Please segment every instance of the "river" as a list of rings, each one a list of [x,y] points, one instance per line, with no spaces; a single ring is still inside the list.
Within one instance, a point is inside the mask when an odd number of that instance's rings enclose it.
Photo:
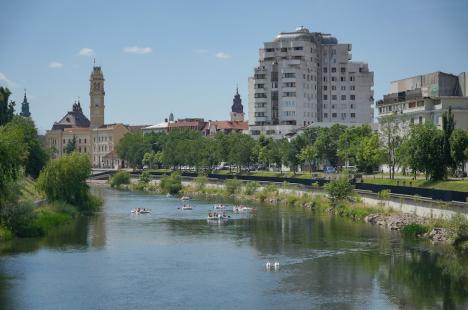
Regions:
[[[308,309],[320,308],[325,309],[468,308],[468,287],[466,276],[467,258],[449,259],[439,254],[442,249],[432,246],[426,241],[411,241],[402,239],[399,234],[382,228],[337,217],[316,216],[309,210],[259,206],[256,216],[231,214],[231,220],[222,224],[207,223],[206,217],[212,203],[192,200],[193,211],[182,211],[177,208],[182,204],[178,199],[141,193],[99,189],[105,200],[102,212],[92,217],[83,217],[72,224],[58,229],[42,239],[17,240],[0,246],[0,309]],[[130,210],[136,207],[150,208],[153,212],[148,215],[131,215]],[[279,270],[265,270],[266,261],[280,262]]]

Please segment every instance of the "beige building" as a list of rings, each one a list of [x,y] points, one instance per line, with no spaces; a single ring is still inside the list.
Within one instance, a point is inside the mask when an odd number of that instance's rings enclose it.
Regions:
[[[105,93],[104,88],[104,79],[102,71],[100,67],[94,65],[90,80],[90,114],[91,122],[84,114],[79,101],[74,103],[71,110],[63,117],[59,121],[54,123],[51,129],[46,132],[46,144],[54,150],[54,157],[58,158],[66,154],[67,145],[75,139],[75,151],[88,155],[92,163],[93,167],[110,169],[122,167],[125,163],[118,158],[115,148],[122,137],[134,128],[131,126],[120,124],[104,124],[104,111],[105,107],[104,102]]]
[[[442,72],[435,72],[422,75],[391,82],[390,93],[384,96],[383,100],[377,101],[378,119],[388,115],[398,115],[404,117],[411,124],[415,124],[432,123],[441,129],[442,123],[442,115],[451,107],[453,113],[457,128],[468,129],[468,73],[464,72],[457,76]]]

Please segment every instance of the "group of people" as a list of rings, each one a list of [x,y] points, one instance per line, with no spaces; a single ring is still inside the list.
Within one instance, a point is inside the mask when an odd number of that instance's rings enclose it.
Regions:
[[[211,218],[214,217],[216,218],[221,216],[222,217],[226,217],[226,213],[224,211],[221,215],[221,213],[213,212],[209,212],[208,216]]]

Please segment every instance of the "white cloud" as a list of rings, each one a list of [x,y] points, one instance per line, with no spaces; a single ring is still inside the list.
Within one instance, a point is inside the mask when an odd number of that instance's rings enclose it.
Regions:
[[[64,65],[62,63],[58,62],[52,62],[50,63],[49,63],[48,67],[52,69],[59,69],[63,68]]]
[[[230,55],[224,52],[219,52],[215,54],[215,57],[219,59],[226,59],[230,58]]]
[[[153,52],[151,47],[144,47],[132,46],[130,47],[126,47],[122,50],[126,53],[141,54],[145,54]]]
[[[95,54],[94,50],[90,48],[88,48],[84,47],[86,48],[81,48],[79,52],[79,55],[82,56],[91,56]]]
[[[4,73],[0,72],[0,85],[3,85],[12,88],[17,86],[17,84],[8,78],[7,77]]]

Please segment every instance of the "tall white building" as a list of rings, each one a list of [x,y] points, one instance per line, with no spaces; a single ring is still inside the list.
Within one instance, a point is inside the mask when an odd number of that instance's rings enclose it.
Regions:
[[[262,133],[276,137],[280,137],[296,129],[309,126],[315,126],[320,123],[368,124],[372,122],[373,88],[373,74],[366,63],[351,61],[351,44],[344,44],[338,43],[337,39],[327,34],[315,32],[309,32],[308,28],[300,27],[294,32],[282,32],[271,42],[266,42],[259,52],[259,64],[254,70],[254,75],[249,78],[249,130],[253,137]]]

